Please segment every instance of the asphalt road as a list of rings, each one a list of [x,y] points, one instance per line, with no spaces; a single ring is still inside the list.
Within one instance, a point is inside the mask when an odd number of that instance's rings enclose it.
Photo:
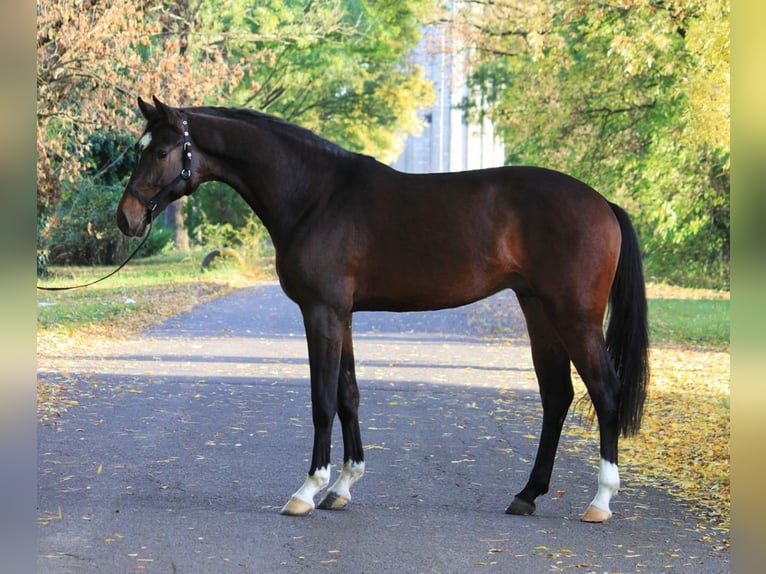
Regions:
[[[362,398],[361,416],[368,472],[352,489],[352,501],[345,512],[315,511],[307,518],[282,517],[278,511],[306,477],[312,435],[306,350],[299,312],[274,283],[237,291],[118,344],[94,346],[76,355],[53,357],[38,366],[40,378],[65,383],[70,407],[58,418],[41,423],[38,430],[38,573],[283,573],[302,572],[379,573],[693,572],[699,574],[729,572],[729,553],[716,545],[710,528],[691,514],[688,504],[659,489],[639,486],[623,468],[621,491],[613,501],[614,518],[606,524],[584,524],[578,518],[595,493],[598,457],[596,444],[565,436],[557,460],[550,494],[540,498],[535,516],[508,516],[502,511],[527,480],[542,416],[522,320],[513,296],[507,293],[459,310],[416,314],[365,313],[355,316],[355,351]],[[342,460],[340,433],[336,427],[334,463]],[[513,339],[495,337],[500,324]]]

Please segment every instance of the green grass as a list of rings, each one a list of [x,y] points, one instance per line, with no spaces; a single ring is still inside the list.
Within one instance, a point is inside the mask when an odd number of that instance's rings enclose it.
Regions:
[[[648,299],[649,311],[650,335],[652,344],[666,344],[727,349],[729,345],[729,327],[730,301],[726,299],[683,299],[664,298],[660,299]]]
[[[258,273],[250,269],[243,269],[234,262],[223,260],[204,272],[199,268],[205,252],[195,251],[188,254],[170,253],[132,261],[115,275],[101,282],[84,288],[65,291],[38,291],[38,305],[37,322],[39,331],[68,331],[87,325],[101,324],[106,325],[119,320],[140,320],[141,316],[165,316],[184,306],[184,299],[191,303],[198,297],[206,297],[226,290],[232,285],[245,283]],[[39,283],[45,286],[69,286],[91,281],[109,273],[115,266],[50,266],[51,277]]]
[[[173,314],[200,300],[226,292],[232,285],[245,284],[267,274],[273,266],[268,258],[243,270],[232,258],[218,258],[206,273],[199,270],[205,251],[194,251],[188,254],[169,253],[133,261],[115,275],[97,284],[81,289],[53,292],[38,291],[38,328],[42,331],[70,332],[84,326],[116,324],[120,321],[139,322]],[[660,344],[728,349],[729,345],[729,299],[675,298],[673,292],[666,296],[653,297],[648,300],[651,343]],[[90,281],[111,271],[115,267],[65,266],[51,266],[52,278],[41,284],[53,286],[65,286]]]

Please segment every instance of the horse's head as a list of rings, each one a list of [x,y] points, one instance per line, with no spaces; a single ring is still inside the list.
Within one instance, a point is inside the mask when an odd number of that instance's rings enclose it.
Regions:
[[[117,223],[121,231],[128,236],[139,236],[143,234],[148,223],[171,202],[194,191],[199,184],[199,179],[195,174],[196,159],[193,153],[187,118],[183,111],[162,104],[156,97],[153,106],[138,98],[139,107],[147,122],[144,132],[136,145],[136,162],[133,172],[117,208]]]

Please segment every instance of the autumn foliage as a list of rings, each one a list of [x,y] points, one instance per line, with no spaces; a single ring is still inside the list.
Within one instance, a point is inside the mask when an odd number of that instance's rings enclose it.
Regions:
[[[227,59],[211,38],[189,34],[195,29],[188,2],[181,0],[170,2],[136,2],[128,0],[38,0],[37,47],[38,87],[38,173],[41,177],[38,189],[38,209],[55,204],[60,193],[59,182],[76,180],[84,169],[88,169],[89,135],[95,132],[122,132],[135,129],[134,101],[138,95],[161,94],[169,101],[198,102],[208,98],[217,99],[241,79],[247,65]]]

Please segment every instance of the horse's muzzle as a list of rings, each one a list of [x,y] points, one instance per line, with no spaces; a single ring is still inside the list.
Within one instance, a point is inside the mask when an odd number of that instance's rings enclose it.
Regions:
[[[141,236],[145,232],[147,221],[146,213],[142,210],[140,217],[132,218],[130,219],[120,205],[117,210],[116,214],[117,226],[123,234],[129,237],[134,237]]]

